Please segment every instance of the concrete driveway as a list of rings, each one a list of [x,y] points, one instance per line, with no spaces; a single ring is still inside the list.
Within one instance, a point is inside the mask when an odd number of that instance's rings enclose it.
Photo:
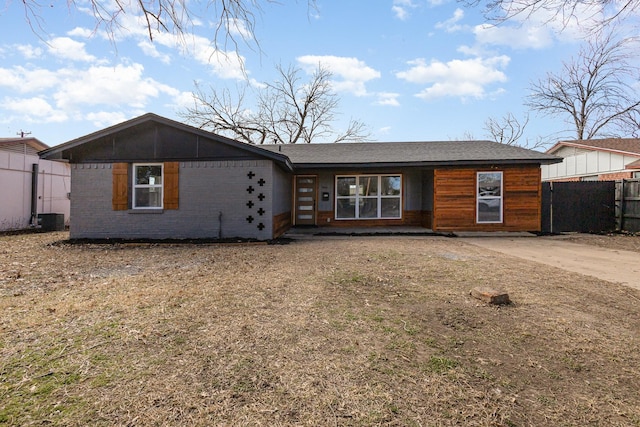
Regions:
[[[599,278],[604,280],[629,286],[640,290],[640,255],[636,252],[609,249],[563,241],[562,239],[554,236],[546,237],[531,236],[527,237],[471,237],[459,236],[464,242],[508,255],[552,266],[574,272]]]

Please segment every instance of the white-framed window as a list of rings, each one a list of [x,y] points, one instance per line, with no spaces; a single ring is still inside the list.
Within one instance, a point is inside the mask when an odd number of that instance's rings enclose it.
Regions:
[[[163,163],[151,163],[149,164],[133,164],[133,184],[132,201],[133,209],[163,209]]]
[[[492,172],[477,172],[477,223],[503,223],[503,172],[490,171]]]
[[[336,198],[335,219],[400,219],[402,212],[402,175],[354,175],[336,176]]]

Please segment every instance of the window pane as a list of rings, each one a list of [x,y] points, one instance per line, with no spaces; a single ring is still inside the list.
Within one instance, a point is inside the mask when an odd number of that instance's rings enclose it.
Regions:
[[[359,194],[362,196],[376,196],[378,193],[378,176],[364,176],[359,178]]]
[[[354,196],[355,192],[356,178],[354,177],[339,177],[337,180],[337,196]]]
[[[161,185],[162,183],[161,174],[162,176],[162,165],[144,165],[140,166],[136,166],[136,185]]]
[[[487,172],[485,173],[478,173],[478,195],[481,197],[490,196],[501,196],[501,180],[502,176],[501,172]]]
[[[355,198],[346,198],[344,199],[338,199],[337,203],[336,218],[355,218]]]
[[[401,191],[401,181],[400,176],[384,176],[381,178],[382,184],[381,183],[382,191],[382,195],[400,195]]]
[[[377,218],[378,216],[377,201],[379,200],[376,198],[360,198],[359,214],[359,218]]]
[[[135,207],[162,207],[162,188],[137,188],[134,190],[135,196]]]
[[[400,198],[381,198],[381,217],[386,218],[400,218]]]
[[[494,199],[480,199],[478,202],[478,222],[500,222],[501,216],[501,199],[496,198]]]

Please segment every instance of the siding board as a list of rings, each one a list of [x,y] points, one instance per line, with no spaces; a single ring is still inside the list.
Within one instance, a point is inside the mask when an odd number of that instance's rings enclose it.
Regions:
[[[440,169],[434,171],[434,196],[433,229],[440,231],[540,231],[541,199],[541,185],[540,168],[536,165],[526,166],[506,167],[498,169],[494,168],[478,168]],[[476,172],[488,170],[503,171],[503,223],[497,224],[476,224]]]

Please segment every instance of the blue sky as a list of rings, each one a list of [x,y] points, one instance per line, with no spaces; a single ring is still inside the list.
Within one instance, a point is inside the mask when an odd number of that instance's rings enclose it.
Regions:
[[[236,58],[233,43],[219,44],[217,52],[210,42],[216,22],[214,14],[201,15],[182,42],[169,34],[157,34],[152,43],[136,16],[126,16],[126,28],[116,33],[112,41],[84,9],[69,9],[64,1],[42,8],[43,28],[33,31],[26,22],[22,2],[9,0],[0,10],[0,137],[11,137],[22,130],[53,146],[151,111],[179,121],[178,112],[191,105],[194,83],[233,90],[247,77],[256,84],[275,79],[277,64],[296,66],[311,73],[319,62],[334,72],[334,87],[340,97],[340,116],[334,127],[341,130],[351,118],[367,123],[373,140],[384,141],[487,139],[484,124],[488,117],[501,117],[510,112],[521,119],[527,111],[523,104],[530,81],[559,70],[562,62],[577,52],[582,36],[571,24],[560,34],[562,24],[537,15],[524,22],[513,21],[497,26],[486,25],[478,9],[462,7],[460,3],[444,0],[317,1],[317,8],[310,11],[305,0],[266,5],[256,15],[255,34],[260,45],[239,43]],[[539,137],[571,137],[562,118],[546,118],[532,114],[525,137],[533,141]],[[241,71],[240,62],[244,62],[246,74]],[[231,55],[220,54],[226,49]]]

